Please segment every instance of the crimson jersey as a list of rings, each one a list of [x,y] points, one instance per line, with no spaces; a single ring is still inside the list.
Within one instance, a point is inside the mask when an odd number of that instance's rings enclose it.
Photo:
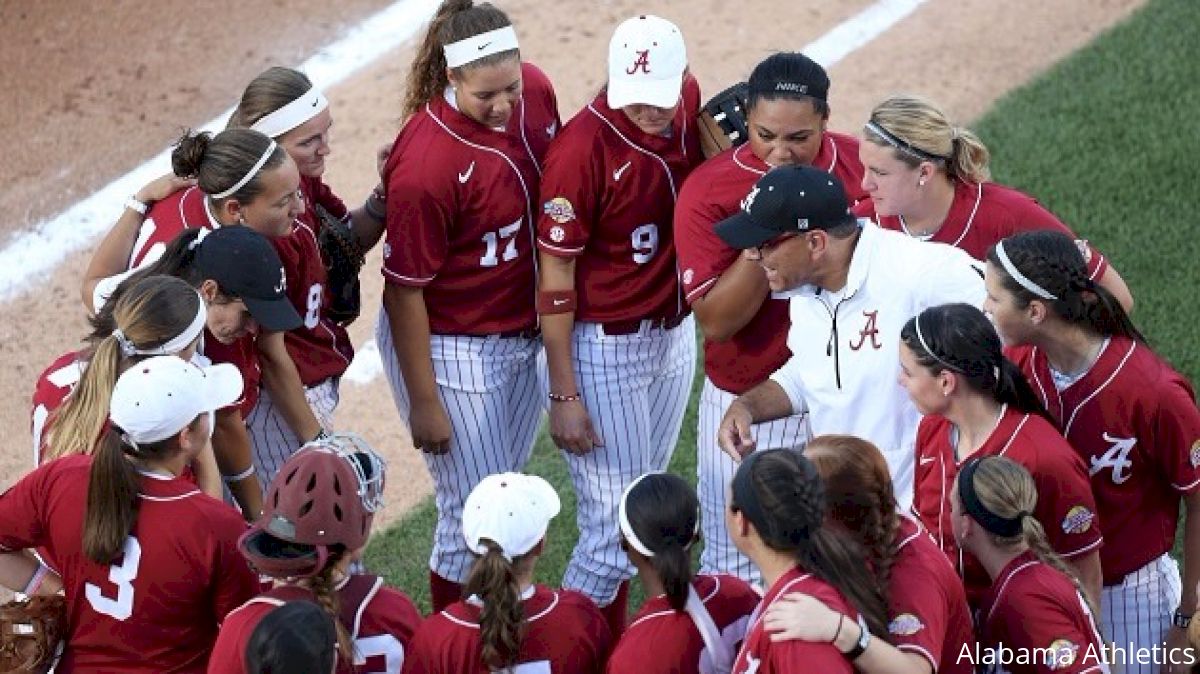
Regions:
[[[700,88],[690,74],[683,83],[682,98],[668,136],[650,136],[641,131],[622,111],[609,109],[605,90],[567,124],[549,148],[541,185],[542,207],[537,229],[539,249],[552,255],[576,259],[577,321],[603,322],[676,317],[683,312],[677,272],[672,218],[678,191],[686,177],[703,159],[694,122],[700,103]]]
[[[540,163],[560,124],[554,92],[544,73],[527,62],[521,68],[525,87],[505,130],[493,130],[465,116],[441,96],[436,96],[406,123],[395,142],[384,171],[387,194],[387,230],[382,274],[389,283],[423,288],[430,328],[433,334],[489,335],[533,328],[535,324],[534,210],[538,202]]]
[[[248,417],[258,401],[261,381],[261,369],[254,335],[245,335],[230,344],[225,344],[216,339],[206,327],[203,333],[203,339],[197,351],[215,364],[228,363],[237,367],[243,378],[243,393],[232,405],[224,409],[236,408],[244,419]]]
[[[235,546],[246,526],[240,515],[230,507],[201,493],[195,485],[182,479],[143,474],[137,519],[120,557],[111,565],[96,564],[83,554],[82,538],[92,456],[76,455],[49,462],[20,480],[0,497],[0,549],[10,551],[42,546],[49,552],[62,576],[67,602],[69,632],[66,649],[55,671],[178,673],[203,672],[218,628],[225,615],[255,594],[258,581]]]
[[[994,183],[977,183],[954,180],[954,199],[942,225],[928,240],[960,248],[977,260],[984,260],[989,248],[1001,240],[1020,232],[1044,230],[1058,231],[1075,237],[1074,233],[1055,216],[1039,204],[1037,200],[1015,189]],[[854,207],[855,215],[873,219],[883,228],[899,231],[907,231],[900,216],[877,216],[872,200],[866,198]],[[1104,256],[1089,247],[1088,268],[1090,277],[1098,282],[1109,266]]]
[[[398,674],[404,661],[406,647],[421,621],[420,615],[410,599],[398,590],[385,586],[379,577],[354,574],[337,587],[339,606],[339,620],[347,631],[354,645],[355,659],[353,668],[340,659],[337,674]],[[306,588],[294,585],[282,585],[250,600],[229,614],[222,625],[208,664],[208,671],[213,674],[240,674],[244,672],[246,646],[259,622],[275,608],[289,601],[316,601],[315,595]]]
[[[303,319],[303,326],[285,333],[285,343],[289,354],[294,362],[301,380],[305,386],[313,386],[331,377],[336,377],[345,372],[353,358],[354,350],[345,328],[335,323],[326,316],[323,310],[329,303],[328,277],[316,239],[316,230],[303,221],[297,219],[289,235],[270,239],[282,262],[286,279],[286,295]],[[302,182],[303,190],[310,185]]]
[[[1126,575],[1173,549],[1181,495],[1194,493],[1200,486],[1200,416],[1191,384],[1143,344],[1115,335],[1105,346],[1095,364],[1080,379],[1061,391],[1056,389],[1044,351],[1029,346],[1010,349],[1008,355],[1019,366],[1061,428],[1063,435],[1087,465],[1106,541],[1100,552],[1105,585],[1117,583]]]
[[[197,187],[193,186],[176,192],[151,206],[140,228],[127,265],[130,270],[160,258],[168,245],[184,230],[202,228],[213,229],[220,228],[220,224],[208,209],[206,195]]]
[[[31,427],[34,466],[40,464],[43,450],[42,442],[50,414],[58,409],[78,384],[86,367],[86,361],[80,359],[81,352],[73,351],[64,354],[53,361],[38,377],[32,398]]]
[[[662,595],[646,600],[616,644],[605,671],[609,674],[711,674],[715,671],[700,632],[689,613],[674,610],[666,597]],[[752,587],[737,577],[726,575],[697,575],[692,584],[720,633],[720,638],[731,653],[735,653],[744,636],[752,613],[761,599]]]
[[[740,203],[757,181],[771,168],[750,151],[749,145],[743,144],[710,158],[691,174],[681,190],[675,212],[675,242],[686,300],[690,304],[706,294],[724,271],[735,262],[741,252],[726,245],[715,233],[714,225],[740,210]],[[787,300],[768,297],[751,321],[728,340],[720,343],[705,339],[705,373],[714,384],[725,391],[741,394],[764,380],[791,357],[785,341],[790,324]],[[836,175],[843,182],[851,204],[866,197],[861,186],[864,170],[858,159],[858,140],[848,135],[826,132],[813,165]]]
[[[1103,665],[1102,641],[1090,611],[1072,581],[1055,569],[1037,560],[1032,552],[1027,552],[1011,560],[994,580],[981,607],[978,651],[985,666],[979,671],[1003,671],[1012,674],[1038,673],[1073,674],[1108,671]],[[1009,661],[995,662],[1002,657]]]
[[[585,674],[602,672],[611,639],[607,624],[597,607],[582,594],[567,590],[552,590],[536,584],[522,601],[526,627],[515,672],[537,674]],[[479,626],[480,606],[472,601],[460,601],[425,619],[411,642],[404,664],[404,674],[486,674],[491,670],[482,662]]]
[[[1007,408],[996,427],[973,457],[1004,456],[1024,466],[1034,479],[1039,496],[1033,515],[1042,525],[1052,548],[1065,558],[1077,557],[1100,548],[1102,541],[1101,528],[1096,516],[1097,508],[1084,462],[1049,421],[1040,416]],[[973,601],[991,582],[985,570],[973,556],[957,548],[951,525],[950,496],[960,468],[953,439],[954,424],[942,416],[928,415],[923,418],[918,429],[913,509],[947,556],[957,564]]]
[[[733,674],[789,674],[797,672],[820,672],[824,674],[849,673],[854,671],[853,667],[833,645],[826,642],[811,642],[796,640],[772,642],[761,617],[776,599],[791,592],[802,592],[821,601],[833,610],[855,619],[858,614],[836,589],[798,568],[793,568],[779,578],[769,589],[752,617],[750,625],[733,668]]]
[[[901,516],[897,536],[898,542],[888,585],[888,642],[900,650],[918,654],[927,659],[936,673],[943,674],[969,674],[973,669],[970,662],[959,657],[964,645],[974,643],[973,622],[962,583],[953,567],[926,531],[911,519]]]

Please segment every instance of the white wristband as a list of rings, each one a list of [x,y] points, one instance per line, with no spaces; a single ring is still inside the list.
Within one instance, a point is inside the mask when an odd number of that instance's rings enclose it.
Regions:
[[[132,210],[144,216],[148,212],[149,205],[137,199],[136,195],[131,195],[124,204],[125,208]]]
[[[29,596],[33,596],[41,586],[50,570],[46,565],[39,563],[39,565],[21,593]]]

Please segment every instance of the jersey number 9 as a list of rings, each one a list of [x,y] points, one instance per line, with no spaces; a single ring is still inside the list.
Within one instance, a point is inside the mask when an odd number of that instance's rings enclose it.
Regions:
[[[652,260],[658,249],[659,243],[658,229],[656,224],[650,223],[638,227],[631,233],[631,241],[633,249],[633,260],[638,264],[645,264]]]

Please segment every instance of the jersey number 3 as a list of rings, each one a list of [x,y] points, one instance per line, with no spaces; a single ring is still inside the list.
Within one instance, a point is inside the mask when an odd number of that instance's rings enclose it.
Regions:
[[[114,564],[109,567],[108,579],[116,586],[116,598],[111,598],[105,595],[100,587],[91,583],[85,583],[85,597],[95,611],[121,621],[130,617],[133,612],[134,590],[131,582],[137,577],[141,554],[140,545],[136,538],[129,536],[125,542],[121,564]]]

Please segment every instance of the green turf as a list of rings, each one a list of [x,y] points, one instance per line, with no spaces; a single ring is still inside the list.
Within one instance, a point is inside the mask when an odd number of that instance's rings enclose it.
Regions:
[[[1190,26],[1200,26],[1200,3],[1195,0],[1152,0],[1139,12],[1033,82],[1005,97],[974,127],[992,151],[995,179],[1030,192],[1106,253],[1130,285],[1137,302],[1134,318],[1155,347],[1193,381],[1200,379],[1200,354],[1195,347],[1198,312],[1194,294],[1200,287],[1197,204],[1200,198],[1200,52],[1200,41],[1189,39]],[[410,594],[428,612],[427,567],[435,512],[428,501],[373,541],[367,553],[367,565]],[[538,566],[538,577],[548,583],[558,582],[575,538],[574,498],[563,460],[542,431],[527,471],[545,476],[559,489],[565,508],[548,533],[548,549]],[[696,393],[692,398],[671,470],[695,480]],[[640,603],[636,592],[630,606]]]

